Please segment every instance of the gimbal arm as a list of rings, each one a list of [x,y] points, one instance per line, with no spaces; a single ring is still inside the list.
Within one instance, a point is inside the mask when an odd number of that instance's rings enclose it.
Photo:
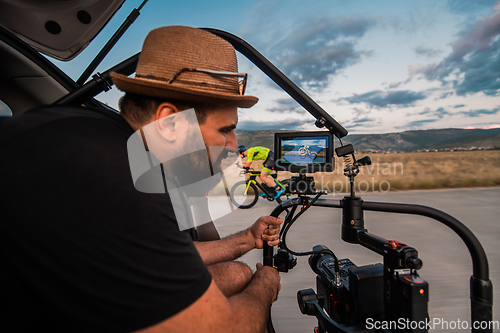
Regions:
[[[419,205],[390,203],[370,202],[362,202],[361,210],[419,215],[428,217],[436,220],[444,224],[453,230],[463,241],[466,245],[470,253],[473,265],[473,274],[470,280],[471,316],[472,323],[477,322],[492,322],[493,289],[491,280],[489,278],[489,268],[486,254],[481,244],[474,234],[462,223],[453,217],[439,210],[430,207]],[[343,208],[343,203],[341,200],[323,199],[319,199],[313,204],[316,206],[336,208]],[[491,332],[492,329],[487,330],[475,329],[473,324],[472,332]],[[367,241],[363,241],[365,247],[372,249],[365,245]],[[281,204],[284,205],[288,203],[288,201]],[[278,206],[275,211],[279,210]]]

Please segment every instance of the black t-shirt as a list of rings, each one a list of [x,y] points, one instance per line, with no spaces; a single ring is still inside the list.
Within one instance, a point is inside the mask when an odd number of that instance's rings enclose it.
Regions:
[[[182,310],[198,299],[206,290],[211,282],[211,277],[187,233],[179,231],[169,194],[148,194],[137,191],[133,185],[127,154],[127,140],[134,131],[122,117],[110,111],[71,107],[52,107],[34,110],[5,121],[0,127],[0,170],[2,198],[0,204],[0,290],[3,307],[0,323],[0,330],[4,332],[42,331],[55,332],[128,332],[156,324]]]

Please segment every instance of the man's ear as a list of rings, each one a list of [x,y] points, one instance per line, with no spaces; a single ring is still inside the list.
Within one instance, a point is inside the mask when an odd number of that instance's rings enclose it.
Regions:
[[[158,132],[165,140],[170,141],[175,141],[177,137],[176,128],[176,115],[179,111],[176,106],[170,103],[163,103],[158,106],[155,117],[155,122],[156,128]]]

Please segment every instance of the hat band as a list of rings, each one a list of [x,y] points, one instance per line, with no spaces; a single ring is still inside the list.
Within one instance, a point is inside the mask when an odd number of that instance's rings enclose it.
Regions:
[[[240,95],[244,95],[246,87],[248,74],[246,73],[239,73],[226,71],[214,70],[203,69],[193,68],[189,68],[185,67],[177,71],[167,82],[167,84],[171,84],[180,74],[187,72],[195,72],[208,74],[214,77],[218,78],[223,77],[240,78],[242,79],[241,83],[239,80],[238,83],[239,87],[238,88]]]
[[[142,75],[136,73],[136,77],[139,78],[158,81],[170,85],[174,83],[174,80],[177,84],[188,86],[197,90],[210,88],[217,91],[226,92],[231,91],[234,95],[234,90],[238,91],[240,96],[243,96],[246,88],[248,73],[240,73],[224,71],[189,68],[183,68],[178,71],[169,79],[152,75]],[[189,80],[185,79],[178,79],[181,74],[187,72],[209,74],[212,78],[212,82],[208,82],[205,80],[193,79]],[[241,81],[237,80],[241,77]],[[200,87],[192,87],[197,85]]]

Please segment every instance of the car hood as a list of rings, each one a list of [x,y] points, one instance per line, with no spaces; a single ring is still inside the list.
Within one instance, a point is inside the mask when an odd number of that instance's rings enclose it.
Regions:
[[[101,30],[120,7],[125,0],[0,0],[0,25],[14,34],[19,38],[39,51],[56,59],[66,61],[71,60],[80,53]]]

